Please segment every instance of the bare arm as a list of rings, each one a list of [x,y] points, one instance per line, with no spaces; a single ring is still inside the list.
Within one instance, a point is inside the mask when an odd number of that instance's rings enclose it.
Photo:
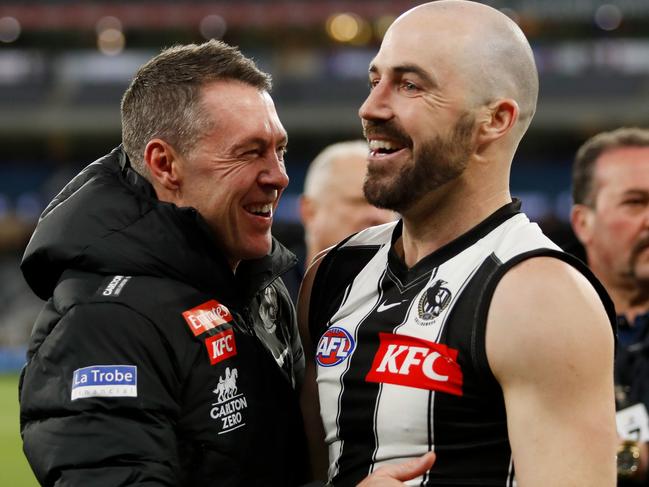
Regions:
[[[556,259],[541,257],[530,259],[515,267],[504,276],[495,291],[487,321],[486,346],[489,363],[503,390],[506,405],[508,426],[517,479],[519,487],[616,486],[616,436],[613,379],[613,335],[603,306],[597,294],[585,277],[569,265]]]
[[[311,464],[311,472],[314,479],[327,480],[328,460],[328,453],[324,439],[325,435],[320,414],[319,399],[316,378],[315,353],[308,326],[309,306],[314,278],[321,261],[325,254],[321,254],[314,259],[313,264],[308,268],[301,286],[299,294],[297,311],[298,317],[298,324],[306,359],[304,383],[300,393],[300,403],[303,415]]]

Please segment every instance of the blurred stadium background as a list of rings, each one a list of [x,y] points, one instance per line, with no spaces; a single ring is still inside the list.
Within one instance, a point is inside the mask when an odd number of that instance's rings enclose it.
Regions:
[[[2,485],[34,485],[18,451],[15,375],[24,358],[24,346],[40,303],[25,287],[17,267],[21,252],[42,208],[78,169],[120,143],[119,100],[137,67],[165,46],[217,38],[238,46],[274,76],[274,100],[291,140],[286,164],[292,181],[278,212],[278,219],[296,220],[296,199],[301,191],[305,170],[312,157],[328,143],[361,136],[357,110],[367,92],[367,68],[384,32],[396,15],[421,2],[401,0],[342,0],[134,1],[7,0],[0,2],[0,273],[0,371],[9,374],[0,385],[0,443],[14,453],[3,454]],[[577,146],[593,133],[621,125],[649,125],[649,2],[642,0],[484,0],[516,20],[530,39],[540,71],[541,89],[538,113],[519,151],[512,170],[513,194],[523,199],[524,210],[562,240],[570,205],[570,165]],[[13,464],[20,471],[14,478],[4,465]]]

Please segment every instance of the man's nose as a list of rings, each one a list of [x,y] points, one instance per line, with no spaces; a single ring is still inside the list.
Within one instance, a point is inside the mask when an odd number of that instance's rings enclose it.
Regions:
[[[260,184],[271,186],[277,189],[282,190],[288,186],[289,182],[289,178],[287,174],[284,161],[275,153],[269,157],[267,161],[267,166],[260,176]]]
[[[386,120],[392,118],[392,109],[390,105],[391,96],[388,83],[387,82],[379,81],[371,90],[366,99],[359,109],[359,117],[364,120]]]

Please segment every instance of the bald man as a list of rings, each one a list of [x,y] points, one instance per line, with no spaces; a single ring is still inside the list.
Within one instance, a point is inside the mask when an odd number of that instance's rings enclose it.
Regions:
[[[372,204],[401,213],[400,221],[365,230],[322,256],[308,270],[301,293],[299,313],[308,366],[302,400],[316,474],[328,466],[328,480],[335,486],[363,485],[490,486],[548,487],[575,486],[614,486],[616,441],[613,380],[614,310],[602,286],[583,264],[564,254],[520,210],[520,203],[510,197],[509,174],[513,156],[535,113],[538,88],[537,73],[531,48],[518,26],[500,12],[480,3],[444,0],[420,5],[393,22],[369,68],[370,92],[359,112],[370,149],[365,195]]]
[[[305,230],[306,252],[306,264],[310,263],[319,252],[332,246],[352,234],[371,226],[385,223],[395,220],[395,213],[389,210],[377,208],[369,203],[363,193],[363,184],[366,172],[368,151],[367,141],[362,140],[335,143],[327,147],[317,155],[309,167],[305,180],[304,191],[300,201],[300,215]]]

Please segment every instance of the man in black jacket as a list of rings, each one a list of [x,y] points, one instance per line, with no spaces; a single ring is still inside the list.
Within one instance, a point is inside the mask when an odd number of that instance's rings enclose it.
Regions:
[[[628,439],[619,446],[618,463],[619,485],[649,484],[649,450],[646,438],[648,428],[646,410],[649,406],[649,129],[629,127],[598,134],[586,141],[577,152],[573,169],[573,196],[572,223],[574,231],[585,249],[589,266],[605,286],[613,301],[618,315],[618,338],[615,370],[616,402],[619,409],[627,409],[622,415],[630,415],[628,420],[624,421],[626,431],[619,432]]]
[[[288,181],[283,160],[287,137],[269,95],[270,78],[234,48],[212,40],[202,45],[177,46],[164,51],[140,68],[122,100],[123,145],[83,169],[46,208],[25,253],[21,268],[33,291],[47,302],[35,325],[20,386],[21,426],[25,453],[41,485],[159,485],[298,486],[304,479],[302,424],[295,393],[303,375],[304,357],[296,330],[294,311],[279,275],[295,264],[295,257],[270,237],[273,213]]]

